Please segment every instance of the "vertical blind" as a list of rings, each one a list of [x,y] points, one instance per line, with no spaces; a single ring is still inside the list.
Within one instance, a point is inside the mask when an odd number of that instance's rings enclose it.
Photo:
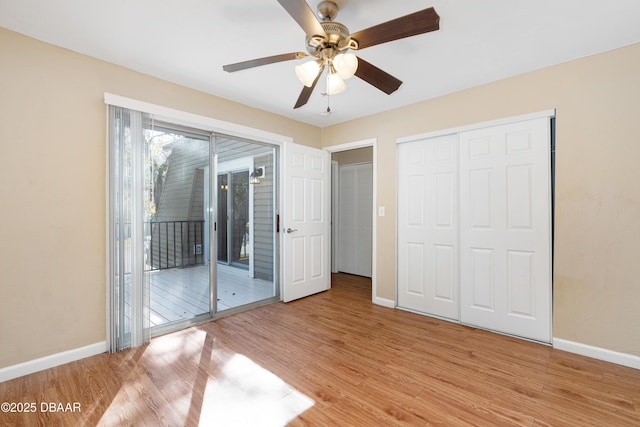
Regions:
[[[109,268],[108,289],[109,317],[109,351],[114,352],[125,348],[139,346],[149,341],[150,317],[149,266],[145,256],[145,249],[144,165],[148,163],[148,148],[143,135],[143,124],[147,117],[141,112],[109,105],[109,225]]]

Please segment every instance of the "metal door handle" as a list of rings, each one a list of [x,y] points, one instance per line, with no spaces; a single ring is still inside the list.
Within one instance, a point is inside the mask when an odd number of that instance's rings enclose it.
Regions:
[[[289,234],[291,233],[299,231],[296,229],[287,228],[285,231],[287,231],[285,232]]]

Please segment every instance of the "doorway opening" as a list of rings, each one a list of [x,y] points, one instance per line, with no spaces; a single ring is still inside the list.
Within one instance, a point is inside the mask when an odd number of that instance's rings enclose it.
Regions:
[[[376,172],[377,164],[376,139],[362,141],[334,146],[326,148],[332,153],[332,223],[331,272],[336,273],[344,273],[371,278],[372,300],[377,303],[375,266],[376,252]]]

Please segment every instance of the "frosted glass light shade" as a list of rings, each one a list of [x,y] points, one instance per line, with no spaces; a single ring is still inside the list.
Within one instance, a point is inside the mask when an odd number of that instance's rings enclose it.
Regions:
[[[334,73],[330,73],[327,78],[327,95],[333,95],[338,94],[346,90],[346,85],[342,79],[339,75]]]
[[[338,54],[333,60],[333,65],[337,73],[341,78],[345,80],[351,78],[355,73],[357,69],[358,65],[358,61],[357,56],[351,53],[345,54]]]
[[[311,87],[320,70],[320,66],[317,61],[309,61],[295,67],[295,71],[296,75],[301,82],[307,87]]]

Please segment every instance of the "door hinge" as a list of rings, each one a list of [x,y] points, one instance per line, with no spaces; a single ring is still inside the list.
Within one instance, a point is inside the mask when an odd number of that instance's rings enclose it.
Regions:
[[[280,218],[279,214],[276,214],[276,233],[279,233],[280,229]]]

